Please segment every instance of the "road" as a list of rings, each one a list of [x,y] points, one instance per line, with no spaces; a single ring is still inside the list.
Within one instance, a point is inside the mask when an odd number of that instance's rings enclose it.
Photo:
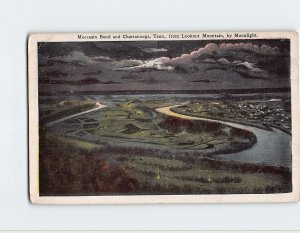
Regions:
[[[62,118],[45,124],[46,127],[50,127],[56,124],[73,118],[76,117],[89,113],[108,107],[107,105],[103,105],[99,102],[96,102],[96,107],[92,109],[88,110],[78,113]]]
[[[284,166],[291,167],[291,135],[279,130],[274,128],[270,131],[265,130],[254,127],[241,124],[206,118],[186,115],[173,112],[171,108],[182,106],[183,104],[159,108],[157,108],[156,111],[169,116],[177,117],[182,119],[197,120],[202,121],[213,122],[248,131],[254,133],[257,139],[257,143],[252,147],[248,149],[236,153],[219,155],[214,156],[214,158],[222,160],[233,161],[237,161],[251,163],[258,163],[267,165],[278,166]]]

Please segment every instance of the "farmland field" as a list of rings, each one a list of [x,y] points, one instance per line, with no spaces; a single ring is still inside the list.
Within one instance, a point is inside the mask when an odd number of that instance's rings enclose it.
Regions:
[[[252,96],[236,97],[230,100],[231,105],[221,97],[192,96],[188,95],[176,96],[169,95],[153,96],[149,95],[135,96],[84,95],[85,96],[70,96],[51,97],[43,96],[39,101],[40,123],[40,195],[60,195],[151,194],[209,194],[232,193],[262,193],[289,192],[291,188],[290,159],[281,161],[281,156],[262,161],[251,160],[245,155],[245,151],[254,150],[260,155],[257,139],[257,130],[261,130],[273,137],[289,137],[290,121],[289,96],[266,96],[258,101]],[[186,117],[179,117],[162,113],[157,109],[175,105],[169,110]],[[195,119],[197,116],[221,121],[219,122]],[[76,116],[57,123],[55,121],[72,115]],[[286,157],[290,157],[290,150],[280,152]],[[90,109],[96,110],[77,116],[75,115]],[[99,101],[104,107],[100,109],[94,108]],[[272,128],[280,130],[277,134]],[[260,118],[267,119],[260,122]],[[249,128],[240,127],[239,124]],[[230,122],[237,124],[232,126]],[[255,130],[251,131],[252,126]]]

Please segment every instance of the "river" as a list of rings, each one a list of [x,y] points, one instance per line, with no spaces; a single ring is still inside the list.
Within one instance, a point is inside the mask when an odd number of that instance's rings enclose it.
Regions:
[[[251,163],[268,165],[277,166],[282,166],[291,167],[291,135],[288,134],[280,130],[274,128],[270,131],[265,130],[254,127],[241,124],[212,119],[186,115],[173,112],[171,108],[177,107],[182,105],[176,105],[155,109],[159,112],[167,115],[184,119],[196,120],[213,122],[223,124],[232,127],[252,132],[257,137],[257,142],[254,146],[250,148],[236,153],[215,155],[214,154],[213,158],[221,160],[231,161],[235,161]]]
[[[96,107],[89,110],[88,110],[81,112],[65,117],[59,119],[51,122],[48,122],[46,125],[46,127],[49,127],[62,122],[79,116],[89,113],[108,107],[107,105],[104,105],[99,102],[97,102],[95,103]]]

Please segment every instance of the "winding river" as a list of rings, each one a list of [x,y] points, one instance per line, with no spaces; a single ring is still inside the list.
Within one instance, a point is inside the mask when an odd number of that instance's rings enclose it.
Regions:
[[[209,122],[213,122],[248,131],[252,132],[257,138],[257,143],[252,147],[248,149],[238,152],[229,154],[222,154],[213,156],[213,158],[221,160],[235,161],[260,164],[276,166],[282,166],[291,167],[291,135],[288,134],[278,129],[272,128],[272,131],[269,131],[254,127],[241,124],[212,119],[186,115],[173,112],[171,108],[182,106],[183,104],[165,107],[157,108],[156,111],[166,115],[184,119],[193,120],[205,121]]]
[[[97,102],[95,103],[96,107],[89,110],[88,110],[81,112],[65,117],[59,119],[51,122],[49,122],[44,126],[49,127],[50,127],[54,125],[70,119],[83,115],[89,113],[96,111],[100,109],[108,107],[107,105],[104,105],[99,102]]]

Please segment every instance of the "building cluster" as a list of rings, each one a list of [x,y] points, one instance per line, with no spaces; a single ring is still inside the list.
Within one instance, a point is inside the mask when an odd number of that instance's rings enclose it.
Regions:
[[[272,101],[261,101],[257,102],[253,101],[245,101],[233,102],[229,104],[221,104],[222,109],[225,117],[246,119],[253,123],[264,124],[268,125],[281,127],[290,130],[291,128],[291,120],[290,107],[286,107],[287,104],[280,100],[276,100]]]
[[[223,102],[211,101],[201,104],[197,103],[191,108],[186,109],[186,112],[201,112],[201,116],[202,115],[212,116],[218,118],[220,117],[226,119],[237,119],[249,121],[253,123],[267,125],[284,129],[290,131],[291,129],[291,122],[290,101],[284,101],[280,99],[270,99],[272,100],[262,101],[247,100],[239,101],[229,101]]]

